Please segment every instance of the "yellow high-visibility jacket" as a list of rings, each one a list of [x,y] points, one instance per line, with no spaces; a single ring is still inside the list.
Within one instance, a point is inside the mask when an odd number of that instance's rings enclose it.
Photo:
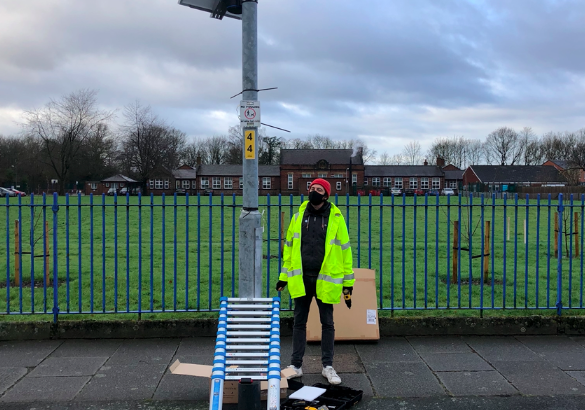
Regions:
[[[355,281],[352,266],[352,256],[347,227],[342,212],[332,203],[330,213],[325,242],[325,254],[318,277],[316,287],[316,297],[324,303],[333,304],[339,304],[343,287],[354,286]],[[279,276],[279,280],[288,282],[289,293],[292,299],[306,295],[303,281],[301,247],[302,219],[309,201],[305,201],[293,217],[288,228],[286,238],[283,255],[283,266]]]

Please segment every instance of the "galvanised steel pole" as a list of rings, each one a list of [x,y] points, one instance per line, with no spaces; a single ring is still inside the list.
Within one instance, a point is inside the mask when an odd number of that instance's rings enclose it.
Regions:
[[[261,215],[258,210],[258,128],[244,128],[243,165],[243,207],[239,220],[239,297],[249,298],[262,296],[262,238]],[[257,17],[257,0],[242,0],[242,47],[243,65],[242,70],[243,100],[258,101]],[[245,154],[246,140],[253,131],[253,146],[254,153],[253,158],[247,159]]]

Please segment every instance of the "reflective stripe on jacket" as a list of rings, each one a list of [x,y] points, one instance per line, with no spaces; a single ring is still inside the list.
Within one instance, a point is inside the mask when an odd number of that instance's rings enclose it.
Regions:
[[[352,266],[352,256],[347,227],[343,216],[338,208],[331,202],[331,207],[325,242],[325,256],[317,279],[316,292],[317,298],[325,303],[336,304],[340,302],[341,295],[343,286],[354,286],[355,281]],[[289,293],[293,299],[299,297],[306,296],[302,273],[301,241],[302,227],[302,220],[308,201],[305,201],[300,207],[298,212],[294,215],[288,227],[283,256],[283,266],[278,280],[288,282]]]

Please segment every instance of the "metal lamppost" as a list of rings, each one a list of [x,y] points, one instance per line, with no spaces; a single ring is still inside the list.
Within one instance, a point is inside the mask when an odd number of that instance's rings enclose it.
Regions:
[[[243,177],[243,208],[239,220],[239,297],[248,298],[256,298],[261,297],[262,287],[262,239],[263,229],[261,225],[261,215],[258,210],[258,148],[257,140],[260,123],[260,107],[258,99],[257,25],[257,0],[179,0],[179,4],[203,11],[210,12],[212,17],[220,20],[224,17],[228,17],[242,20],[242,55],[243,61],[242,72],[243,100],[240,105],[240,119],[244,134]]]

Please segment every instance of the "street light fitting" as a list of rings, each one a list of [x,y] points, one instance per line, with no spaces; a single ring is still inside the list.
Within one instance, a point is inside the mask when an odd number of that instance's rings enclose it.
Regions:
[[[241,20],[242,8],[242,0],[178,0],[178,4],[195,9],[211,13],[210,17],[221,20],[225,17]]]

